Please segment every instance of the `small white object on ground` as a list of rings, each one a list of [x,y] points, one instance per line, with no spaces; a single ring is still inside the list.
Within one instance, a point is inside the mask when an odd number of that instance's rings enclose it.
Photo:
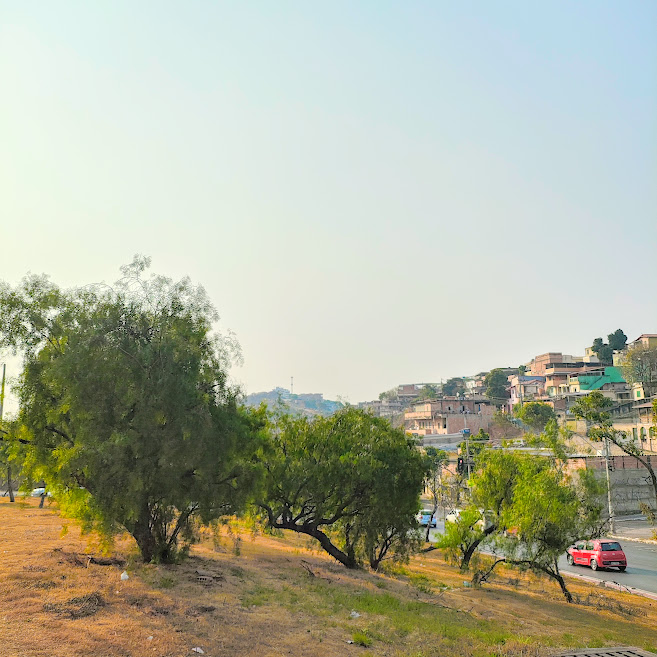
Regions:
[[[128,572],[124,571],[121,574],[120,579],[123,581],[128,580],[129,578]]]
[[[362,615],[354,610],[352,610],[350,614],[350,617],[353,619],[359,618]]]
[[[200,654],[204,654],[204,651],[199,647],[196,647],[192,648],[192,651],[197,653]]]
[[[148,636],[147,639],[148,641],[152,641],[153,640],[153,636],[151,635],[152,636]]]

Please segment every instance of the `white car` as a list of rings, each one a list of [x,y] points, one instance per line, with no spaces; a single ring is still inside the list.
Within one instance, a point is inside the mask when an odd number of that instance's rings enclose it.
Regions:
[[[456,508],[449,512],[445,517],[445,523],[453,522],[457,522],[460,518],[464,510],[459,508]],[[479,509],[481,516],[475,525],[483,530],[489,523],[485,518],[485,514],[483,510]]]
[[[46,489],[43,487],[39,487],[33,489],[30,494],[33,497],[39,497],[44,495],[48,497],[52,497],[52,493],[48,492],[46,494]]]

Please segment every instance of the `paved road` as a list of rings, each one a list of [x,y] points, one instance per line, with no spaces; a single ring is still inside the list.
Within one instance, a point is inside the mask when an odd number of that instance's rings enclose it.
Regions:
[[[628,564],[626,572],[622,573],[615,569],[593,571],[589,568],[580,566],[568,566],[565,554],[559,561],[559,567],[563,572],[581,575],[602,581],[613,581],[631,587],[657,594],[657,544],[650,544],[627,541],[617,538],[627,556]],[[444,523],[440,519],[436,528],[430,530],[430,541],[437,541],[444,530]]]
[[[565,555],[559,560],[559,567],[564,572],[587,576],[601,581],[606,580],[651,592],[657,594],[657,545],[631,542],[619,540],[627,557],[628,565],[626,572],[622,573],[615,569],[592,571],[589,567],[577,566],[568,566]]]

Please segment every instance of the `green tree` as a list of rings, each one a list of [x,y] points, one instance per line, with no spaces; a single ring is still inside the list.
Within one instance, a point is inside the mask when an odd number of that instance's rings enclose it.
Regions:
[[[396,387],[391,389],[380,393],[378,397],[380,401],[389,400],[396,400],[398,397],[398,392]]]
[[[484,383],[486,387],[485,396],[498,405],[502,405],[506,399],[508,399],[510,395],[507,389],[508,383],[507,376],[500,367],[492,370],[485,376]]]
[[[610,348],[615,351],[620,351],[626,348],[627,341],[627,337],[620,328],[614,332],[608,335],[608,343]]]
[[[161,277],[143,278],[150,259],[136,257],[114,287],[96,286],[70,291],[61,290],[45,277],[28,277],[15,290],[4,284],[0,290],[0,345],[23,352],[24,364],[19,390],[21,422],[31,434],[25,460],[28,474],[47,480],[64,511],[82,520],[85,527],[110,532],[118,526],[126,529],[134,538],[144,560],[172,561],[192,538],[192,520],[197,516],[206,521],[239,510],[249,490],[252,471],[246,460],[253,451],[259,418],[240,409],[237,390],[228,384],[227,368],[236,346],[231,338],[212,335],[211,324],[217,317],[202,288],[192,286],[187,279],[177,282]]]
[[[438,397],[438,389],[435,385],[431,384],[425,384],[419,392],[417,400],[434,399]]]
[[[558,566],[558,559],[575,540],[600,534],[602,526],[602,506],[599,501],[604,488],[595,478],[591,471],[582,470],[575,479],[567,475],[563,467],[555,467],[554,460],[542,457],[524,456],[517,459],[518,469],[514,484],[512,501],[502,513],[505,526],[514,528],[515,537],[497,540],[497,551],[503,554],[485,574],[478,573],[478,580],[483,581],[496,565],[503,562],[547,575],[558,583],[567,602],[574,602]]]
[[[464,395],[466,392],[465,380],[461,377],[452,377],[445,382],[442,387],[442,393],[447,396],[455,396]]]
[[[556,419],[556,415],[552,406],[543,402],[525,402],[527,403],[515,405],[514,414],[535,432],[542,432],[550,420]]]
[[[315,538],[326,552],[348,568],[354,568],[365,558],[375,570],[384,558],[405,558],[418,542],[416,514],[419,508],[419,498],[428,470],[428,462],[404,432],[394,428],[385,420],[352,407],[327,418],[302,419],[280,414],[270,428],[268,444],[260,451],[260,459],[265,475],[257,505],[264,513],[269,527],[294,531]]]
[[[477,459],[477,466],[470,482],[471,499],[466,509],[455,522],[446,523],[445,534],[439,546],[445,548],[463,572],[469,568],[472,559],[482,543],[508,528],[506,522],[508,508],[512,502],[519,466],[523,456],[499,450],[483,450]]]
[[[602,364],[610,365],[613,361],[613,348],[609,345],[604,343],[603,338],[596,338],[593,342],[592,348],[593,352],[597,355]]]
[[[655,499],[655,509],[657,509],[657,475],[649,457],[645,452],[640,442],[624,432],[614,429],[609,409],[615,403],[598,391],[594,391],[579,399],[571,408],[571,412],[577,417],[586,421],[588,429],[587,433],[591,439],[598,441],[608,440],[617,446],[625,453],[637,459],[648,472]]]
[[[621,363],[621,366],[625,380],[631,384],[639,384],[643,385],[646,396],[654,394],[657,390],[657,349],[640,346],[636,346],[628,350]]]
[[[448,463],[448,454],[443,450],[438,450],[433,447],[427,447],[425,450],[427,458],[428,468],[427,477],[425,481],[425,490],[428,490],[431,497],[432,505],[432,517],[435,517],[441,502],[443,501],[446,493],[446,489],[443,480],[443,472]],[[425,536],[425,541],[429,542],[429,536],[432,523],[428,523]]]

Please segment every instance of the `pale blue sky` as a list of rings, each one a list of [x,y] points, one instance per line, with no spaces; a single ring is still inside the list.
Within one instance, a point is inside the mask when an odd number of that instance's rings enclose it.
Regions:
[[[581,354],[592,339],[622,327],[631,339],[643,332],[657,332],[657,306],[654,299],[657,258],[657,5],[654,1],[526,2],[134,2],[0,2],[0,211],[3,252],[0,278],[15,283],[28,271],[45,272],[65,286],[118,278],[118,268],[138,252],[152,256],[154,271],[176,277],[187,275],[205,286],[222,316],[222,325],[237,332],[246,362],[232,374],[250,392],[288,385],[293,374],[296,392],[320,392],[357,403],[401,382],[429,381],[522,362],[547,350]]]

